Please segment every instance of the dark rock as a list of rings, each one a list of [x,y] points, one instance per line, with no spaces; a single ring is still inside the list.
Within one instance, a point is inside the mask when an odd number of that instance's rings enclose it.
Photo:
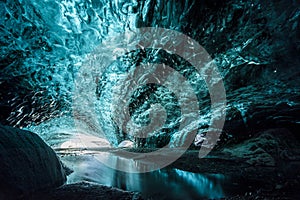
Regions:
[[[249,127],[249,131],[253,132],[259,130],[263,130],[275,128],[283,128],[287,129],[295,135],[299,140],[300,136],[298,132],[298,131],[300,127],[298,122],[300,115],[299,113],[300,109],[298,104],[293,106],[291,106],[283,102],[281,102],[276,105],[254,106],[249,108],[247,112],[247,126]]]
[[[239,109],[238,109],[233,106],[232,106],[228,108],[226,112],[226,118],[225,123],[223,128],[223,132],[224,132],[227,134],[232,135],[235,139],[239,140],[246,139],[248,136],[248,131],[242,114]]]
[[[68,176],[74,172],[74,171],[75,170],[71,169],[62,162],[61,163],[62,167],[65,172],[66,176]]]
[[[137,193],[133,192],[124,191],[116,188],[99,185],[86,182],[82,182],[78,183],[65,185],[57,189],[42,193],[31,196],[30,199],[37,200],[41,199],[46,200],[66,200],[64,199],[80,200],[84,199],[85,200],[92,200],[107,199],[130,200],[142,200],[141,196]]]
[[[56,154],[39,136],[31,132],[7,126],[0,125],[0,181],[1,179],[0,188],[0,199],[16,199],[39,190],[43,190],[60,186],[66,181],[66,175]]]
[[[227,91],[230,90],[234,90],[240,88],[245,87],[249,85],[264,81],[262,77],[263,73],[266,68],[265,64],[262,66],[258,66],[250,64],[244,64],[242,65],[236,66],[229,69],[228,72],[225,77],[225,86]]]
[[[233,156],[238,158],[245,159],[246,163],[257,166],[257,165],[264,166],[275,166],[279,162],[286,160],[296,160],[299,156],[299,148],[297,147],[299,144],[294,138],[292,134],[286,129],[270,129],[257,134],[251,139],[247,140],[240,144],[234,145],[223,150],[224,153],[229,153]]]

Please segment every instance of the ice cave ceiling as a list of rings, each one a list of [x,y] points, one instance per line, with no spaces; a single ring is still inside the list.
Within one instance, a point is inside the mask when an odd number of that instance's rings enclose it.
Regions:
[[[108,36],[117,33],[141,27],[160,27],[179,31],[189,36],[197,41],[204,47],[214,60],[223,78],[226,90],[227,100],[227,120],[223,131],[237,137],[243,137],[253,130],[258,129],[277,126],[289,128],[294,134],[299,126],[300,95],[299,91],[300,63],[300,2],[295,0],[270,1],[266,0],[230,0],[226,1],[208,0],[188,0],[184,1],[170,0],[147,0],[143,1],[129,0],[122,0],[116,1],[104,0],[4,0],[0,2],[0,72],[0,117],[1,123],[21,127],[36,125],[49,120],[66,116],[72,116],[72,100],[74,88],[74,78],[88,54]],[[148,86],[137,91],[131,102],[131,113],[139,123],[146,123],[142,115],[151,103],[160,100],[170,111],[166,129],[176,130],[176,121],[180,112],[176,111],[176,97],[163,88]],[[206,94],[197,94],[200,100],[199,105],[206,115],[209,111],[209,101]],[[143,53],[136,52],[134,56],[128,56],[129,60],[143,62],[148,59]],[[162,142],[156,146],[163,145],[171,139],[167,137],[163,140],[157,140],[151,143],[151,138],[147,141],[149,144]],[[123,136],[116,136],[111,139],[112,143],[118,143],[127,138]],[[100,93],[104,95],[108,86],[100,87],[102,83],[100,79],[97,83],[100,88]],[[149,103],[141,104],[141,99],[150,99]],[[183,61],[177,58],[179,65],[185,65]],[[190,79],[197,82],[191,72]],[[160,54],[156,59],[160,60]],[[107,118],[105,123],[109,123]]]

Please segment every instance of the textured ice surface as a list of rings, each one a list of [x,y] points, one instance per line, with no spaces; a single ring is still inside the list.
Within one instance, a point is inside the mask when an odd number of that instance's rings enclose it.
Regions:
[[[164,0],[128,1],[92,0],[64,0],[60,1],[50,0],[7,0],[0,2],[0,61],[0,90],[1,122],[20,127],[31,127],[51,119],[56,119],[49,122],[52,126],[74,128],[73,124],[68,120],[74,116],[72,112],[72,102],[74,87],[74,77],[78,77],[78,71],[91,51],[108,37],[125,30],[133,30],[137,27],[163,27],[183,32],[199,42],[210,54],[216,63],[224,79],[229,103],[229,107],[235,107],[240,111],[244,121],[248,127],[261,126],[252,122],[267,118],[280,122],[286,127],[287,116],[296,112],[299,107],[299,21],[300,15],[299,2],[290,0],[286,1],[240,1],[236,0],[224,1],[193,0],[187,1]],[[110,68],[107,73],[109,81],[98,82],[99,86],[103,86],[99,91],[95,91],[95,96],[102,93],[102,111],[109,110],[105,105],[109,105],[110,101],[109,94],[125,66],[121,63],[120,68],[114,71]],[[198,88],[197,92],[198,98],[205,97],[198,102],[203,114],[197,123],[203,123],[200,132],[204,132],[210,116],[210,102],[206,91],[200,95],[204,87],[202,81],[191,74],[190,79]],[[153,102],[147,100],[142,104],[133,98],[131,102],[133,106],[132,115],[136,122],[142,123],[148,123],[147,116]],[[171,110],[176,107],[176,102],[169,90],[153,92],[152,100],[157,98],[162,101],[162,105],[170,105]],[[115,127],[106,132],[106,137],[115,145],[125,139],[122,134],[118,135]],[[176,133],[176,121],[180,120],[178,111],[172,113],[166,126]],[[103,126],[114,127],[109,117],[105,114],[106,118],[99,121]],[[99,127],[86,124],[82,128],[89,132],[97,132]],[[286,110],[282,113],[274,111],[272,106],[277,104]],[[49,134],[47,126],[38,132],[43,135]],[[155,144],[159,140],[149,138],[148,144]],[[136,55],[134,59],[128,60],[133,62],[140,59],[142,55]],[[293,114],[292,125],[299,123]],[[171,138],[163,137],[162,145]],[[59,135],[60,129],[51,133]],[[261,109],[265,111],[266,115],[262,117]],[[140,106],[133,107],[137,102]]]

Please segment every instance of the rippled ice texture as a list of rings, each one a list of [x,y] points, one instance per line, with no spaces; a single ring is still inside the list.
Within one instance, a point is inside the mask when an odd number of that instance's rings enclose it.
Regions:
[[[202,1],[192,0],[186,1],[164,0],[129,1],[91,0],[64,0],[60,1],[50,0],[31,1],[27,0],[7,0],[0,2],[0,17],[1,43],[0,52],[1,66],[0,88],[1,122],[20,127],[25,127],[47,137],[52,136],[48,127],[53,127],[52,135],[58,134],[63,129],[73,130],[74,126],[72,108],[72,102],[74,87],[74,78],[82,75],[77,73],[88,55],[109,36],[128,30],[133,30],[137,27],[155,26],[167,28],[183,32],[199,42],[211,55],[216,63],[225,82],[229,111],[233,108],[239,111],[246,125],[258,108],[266,111],[271,119],[281,119],[299,107],[299,14],[299,4],[295,1],[239,1],[235,0],[227,1]],[[208,124],[210,115],[208,91],[198,95],[199,105],[204,111],[199,123]],[[145,110],[135,107],[133,114],[138,122],[147,123]],[[117,129],[104,135],[115,145],[125,138],[116,135]],[[277,106],[289,110],[282,114],[272,110],[273,106],[282,103],[287,106]],[[81,128],[89,132],[91,126],[83,121]],[[173,130],[176,125],[176,116],[169,124]],[[288,119],[293,124],[300,123],[293,117]],[[94,88],[104,83],[95,80]],[[150,140],[148,144],[158,143],[158,139]],[[199,91],[206,87],[198,83]],[[173,96],[164,94],[171,100]],[[110,85],[103,85],[104,90]],[[104,97],[103,101],[111,101]],[[175,111],[172,115],[177,116]]]

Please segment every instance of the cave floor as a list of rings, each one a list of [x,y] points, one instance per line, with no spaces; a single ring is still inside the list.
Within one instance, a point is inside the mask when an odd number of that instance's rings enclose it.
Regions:
[[[205,158],[199,159],[198,156],[198,151],[187,151],[184,155],[171,165],[171,167],[199,173],[220,173],[225,175],[231,177],[231,185],[223,189],[228,192],[228,197],[225,199],[300,199],[299,188],[300,190],[300,159],[290,160],[279,160],[275,166],[266,166],[252,165],[247,163],[245,159],[235,158],[230,155],[224,153],[216,152]]]
[[[55,149],[66,169],[74,172],[69,174],[67,183],[60,188],[34,195],[31,199],[66,199],[66,197],[76,200],[79,199],[97,199],[106,197],[112,199],[146,199],[144,191],[139,194],[132,191],[139,191],[126,186],[132,183],[137,184],[139,188],[150,187],[146,184],[157,185],[156,189],[160,189],[160,195],[149,199],[171,199],[162,195],[168,189],[172,192],[177,192],[169,185],[192,181],[192,179],[202,179],[201,175],[220,175],[227,178],[221,185],[222,190],[224,191],[222,199],[300,199],[300,148],[299,141],[295,139],[284,129],[273,129],[264,131],[247,140],[241,141],[238,143],[229,143],[222,147],[214,148],[208,155],[203,158],[199,158],[199,150],[190,149],[186,151],[182,149],[176,149],[172,148],[162,153],[154,148],[97,148],[75,149]],[[112,159],[116,165],[123,165],[122,160],[128,160],[129,164],[125,163],[129,168],[150,161],[149,157],[153,156],[157,160],[163,161],[171,158],[177,154],[181,154],[180,158],[161,170],[151,172],[152,174],[141,179],[134,176],[124,175],[124,172],[117,172],[113,169],[107,170],[100,159]],[[180,178],[174,181],[170,179],[152,179],[153,177],[174,176],[174,170],[180,170],[184,173],[192,173],[193,175],[185,180]],[[211,190],[211,187],[216,187],[218,180],[209,178],[205,180],[213,184],[207,187],[198,182],[194,184],[194,189],[199,190]],[[193,190],[189,190],[190,184],[180,189],[188,195]],[[162,184],[163,189],[160,188],[161,180],[166,182]],[[122,190],[106,186],[112,186],[123,189]],[[106,183],[99,181],[99,177],[106,182]],[[187,199],[194,199],[195,195]],[[129,182],[124,181],[124,179],[129,180]],[[208,199],[202,197],[199,199]],[[180,199],[175,195],[175,198]],[[146,181],[143,180],[151,178]]]
[[[229,154],[219,151],[214,151],[204,158],[198,159],[198,150],[188,150],[176,161],[166,168],[174,168],[195,173],[222,174],[230,178],[230,183],[227,187],[223,188],[226,192],[226,197],[221,199],[300,199],[299,191],[300,187],[299,181],[300,175],[300,159],[296,158],[292,160],[285,159],[276,162],[276,165],[272,166],[254,165],[247,163],[246,159],[236,158]],[[84,199],[97,199],[101,198],[120,199],[142,199],[142,197],[136,193],[123,191],[110,187],[94,184],[81,182],[83,183],[79,183],[67,184],[59,188],[52,191],[42,192],[31,197],[31,199],[61,199],[71,198],[75,200]],[[61,154],[62,161],[67,154]],[[113,149],[115,150],[108,150],[114,153],[119,150]],[[135,151],[150,151],[148,150],[140,149]],[[153,151],[156,149],[150,149]]]

